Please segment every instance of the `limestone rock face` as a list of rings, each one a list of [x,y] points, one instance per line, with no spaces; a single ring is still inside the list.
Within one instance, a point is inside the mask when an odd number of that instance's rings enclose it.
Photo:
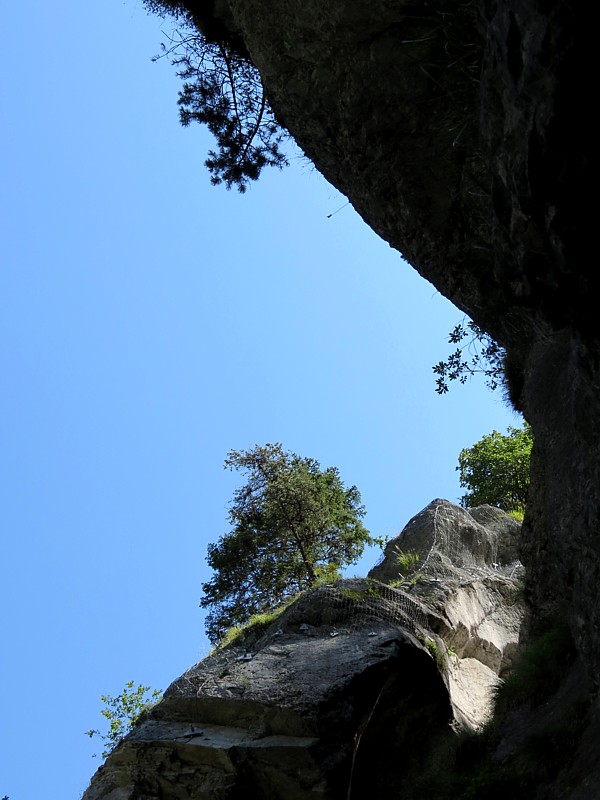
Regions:
[[[536,437],[531,497],[525,522],[522,557],[527,568],[529,597],[538,618],[550,613],[567,614],[593,680],[600,682],[600,634],[596,588],[600,582],[600,358],[600,340],[590,253],[594,253],[592,207],[584,190],[591,166],[591,105],[581,101],[581,83],[594,72],[592,28],[562,0],[478,0],[468,3],[391,0],[228,0],[228,19],[258,67],[275,112],[319,170],[348,197],[363,219],[423,275],[505,347],[510,396],[532,425]]]
[[[393,732],[405,728],[409,718],[415,726],[413,747],[427,739],[427,728],[448,725],[452,711],[444,682],[426,648],[406,632],[390,624],[356,623],[347,612],[354,601],[348,599],[343,613],[343,590],[321,589],[302,598],[254,643],[244,642],[215,653],[174,683],[151,717],[130,734],[95,776],[84,800],[103,798],[233,798],[250,797],[289,800],[305,798],[345,798],[351,780],[359,798],[374,759],[383,767],[385,758],[397,757],[404,741]],[[358,755],[353,761],[357,733],[375,711],[376,723],[364,730]],[[327,604],[334,594],[340,608]],[[385,741],[385,752],[377,749]]]
[[[491,694],[499,678],[511,669],[518,652],[524,617],[524,604],[521,580],[524,576],[517,554],[521,525],[502,510],[487,505],[472,509],[464,509],[448,501],[437,499],[410,520],[399,536],[389,541],[381,562],[370,571],[369,578],[410,587],[412,595],[420,598],[443,618],[444,624],[439,626],[432,617],[427,626],[441,636],[450,653],[446,678],[455,718],[461,727],[476,729],[489,719]],[[400,562],[401,553],[419,557],[407,576]]]
[[[400,535],[387,543],[384,556],[380,563],[370,571],[369,577],[388,583],[397,579],[403,570],[399,562],[399,552],[418,554],[418,569],[430,577],[462,581],[489,574],[491,570],[498,572],[503,568],[510,574],[521,569],[518,557],[518,546],[521,524],[500,509],[487,505],[472,509],[464,509],[448,501],[439,499],[429,504],[425,509],[411,519]]]
[[[489,517],[489,527],[476,521],[463,509],[438,499],[413,520],[396,541],[418,545],[450,560],[442,549],[454,537],[460,541],[461,560],[451,577],[437,578],[427,567],[395,586],[374,578],[346,580],[306,592],[267,627],[249,630],[229,647],[217,650],[171,685],[160,704],[120,745],[96,774],[83,800],[134,800],[259,797],[268,800],[292,800],[309,797],[335,799],[395,796],[408,769],[420,768],[437,734],[451,725],[475,730],[489,717],[491,690],[514,658],[524,613],[519,580],[505,576],[494,563],[500,539],[509,554],[508,535],[518,536],[520,528],[492,511],[474,511],[480,520]],[[396,559],[390,544],[386,558],[371,574],[390,575]],[[443,511],[445,538],[439,539],[435,518]],[[403,764],[396,776],[389,764]],[[469,523],[477,535],[466,533]]]
[[[594,26],[582,10],[560,0],[476,0],[467,3],[378,0],[219,0],[212,5],[224,27],[234,31],[259,69],[273,109],[318,169],[347,196],[364,220],[423,275],[505,347],[510,396],[532,425],[535,435],[532,484],[519,552],[526,569],[526,594],[536,617],[558,613],[568,616],[592,691],[600,684],[600,627],[598,607],[600,576],[600,338],[596,305],[592,206],[585,188],[591,172],[591,108],[583,89],[595,67]],[[133,731],[98,773],[85,799],[230,798],[258,795],[266,798],[394,796],[394,764],[425,759],[430,734],[450,719],[467,727],[481,723],[491,682],[510,665],[516,647],[520,600],[518,584],[505,567],[514,563],[515,547],[503,519],[482,524],[488,510],[466,514],[450,512],[457,535],[452,551],[438,547],[434,534],[416,524],[400,548],[413,549],[437,570],[393,588],[376,581],[323,588],[302,598],[260,636],[216,653],[173,685],[151,718]],[[582,799],[595,781],[584,771],[576,777]],[[584,738],[591,754],[598,751],[597,724]]]

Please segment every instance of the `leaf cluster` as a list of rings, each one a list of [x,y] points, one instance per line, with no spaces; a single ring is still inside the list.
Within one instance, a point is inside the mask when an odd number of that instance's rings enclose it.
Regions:
[[[484,504],[488,504],[501,508],[507,512],[522,511],[526,505],[530,479],[530,464],[533,441],[533,433],[531,428],[526,422],[522,428],[508,427],[506,436],[494,430],[471,447],[462,450],[459,457],[460,486],[468,490],[459,501],[463,507],[473,507]]]
[[[93,728],[85,733],[90,737],[99,736],[106,745],[101,757],[106,758],[122,740],[126,734],[130,732],[139,720],[141,715],[146,712],[162,698],[162,690],[151,690],[151,687],[139,684],[136,688],[133,681],[129,681],[125,685],[123,692],[115,697],[108,695],[101,695],[101,701],[106,705],[100,712],[110,725],[107,735]],[[152,693],[147,696],[148,691]]]
[[[414,550],[404,551],[395,545],[394,552],[396,558],[396,562],[402,573],[407,573],[413,571],[420,562],[420,554]]]
[[[505,351],[492,337],[472,321],[463,320],[455,326],[449,335],[448,343],[458,345],[445,361],[441,361],[432,368],[436,377],[436,392],[441,395],[448,392],[450,382],[457,381],[462,384],[466,383],[468,379],[477,374],[482,374],[489,389],[495,390],[503,383],[503,364]]]
[[[231,531],[209,546],[207,560],[214,572],[212,579],[203,585],[202,607],[209,609],[206,622],[207,636],[215,644],[229,627],[244,624],[251,616],[269,611],[299,591],[314,585],[323,578],[336,579],[341,568],[355,562],[366,545],[375,542],[361,522],[365,512],[356,486],[345,488],[336,468],[321,469],[317,461],[284,451],[280,444],[267,444],[248,451],[231,451],[225,462],[226,468],[247,473],[247,482],[235,491],[229,512]]]

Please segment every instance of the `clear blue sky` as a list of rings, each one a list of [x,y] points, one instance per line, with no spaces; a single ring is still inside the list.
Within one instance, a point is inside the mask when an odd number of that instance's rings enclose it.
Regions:
[[[368,512],[366,523],[374,534],[394,535],[435,496],[456,500],[460,493],[455,467],[461,447],[519,420],[479,382],[456,388],[446,397],[435,395],[431,366],[448,353],[447,333],[462,316],[362,222],[349,205],[328,219],[346,200],[298,155],[289,170],[269,173],[244,196],[211,187],[202,163],[211,139],[199,128],[181,129],[176,115],[178,81],[168,61],[150,62],[161,42],[161,20],[147,16],[139,0],[33,2],[5,6],[2,58],[2,232],[0,281],[2,606],[0,792],[15,800],[65,800],[79,797],[99,763],[90,756],[100,748],[82,733],[101,724],[99,695],[118,693],[129,679],[163,688],[208,651],[199,602],[201,583],[211,576],[204,559],[207,544],[227,531],[226,511],[237,478],[221,468],[227,451],[280,440],[287,448],[339,468],[345,483],[358,485]],[[363,575],[378,559],[372,550],[353,571]]]

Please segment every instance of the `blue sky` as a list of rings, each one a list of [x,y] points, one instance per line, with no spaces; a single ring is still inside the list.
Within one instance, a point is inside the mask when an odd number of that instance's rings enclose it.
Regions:
[[[357,217],[346,201],[294,150],[290,169],[269,173],[244,196],[211,187],[203,163],[211,139],[201,128],[180,128],[175,107],[179,82],[167,61],[150,62],[162,39],[161,20],[147,16],[139,0],[50,4],[34,0],[26,6],[7,5],[2,53],[2,248],[0,256],[1,450],[2,603],[0,792],[15,800],[78,798],[100,762],[91,756],[101,748],[82,733],[102,724],[100,694],[117,694],[128,679],[163,688],[208,651],[199,604],[200,584],[211,576],[204,559],[207,544],[227,531],[227,504],[240,477],[222,470],[226,452],[272,441],[340,470],[344,482],[358,485],[368,512],[365,523],[375,535],[394,535],[435,496],[456,500],[460,493],[455,467],[460,449],[519,420],[478,380],[438,397],[430,367],[448,353],[447,333],[462,316]],[[351,572],[364,575],[379,555],[371,550]]]

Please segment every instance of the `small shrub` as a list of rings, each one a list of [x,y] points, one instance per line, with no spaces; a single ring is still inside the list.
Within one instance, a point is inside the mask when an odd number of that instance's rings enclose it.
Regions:
[[[106,705],[100,712],[109,723],[109,730],[107,734],[103,734],[95,728],[85,732],[90,737],[98,736],[106,745],[101,757],[106,758],[132,729],[145,718],[149,710],[160,701],[163,692],[159,690],[151,690],[151,687],[139,685],[134,689],[134,682],[129,680],[121,694],[115,697],[108,695],[101,696],[101,701]],[[146,696],[150,692],[150,696]]]
[[[337,565],[329,563],[329,564],[320,565],[315,568],[315,572],[317,577],[313,585],[314,588],[334,583],[341,579],[341,571]]]
[[[422,571],[418,571],[413,574],[408,582],[408,588],[411,589],[424,577],[424,573],[420,572]]]
[[[436,641],[428,636],[421,639],[422,643],[433,657],[438,667],[441,671],[446,672],[448,668],[447,661],[445,655]]]
[[[372,582],[367,579],[366,584],[367,584],[366,593],[369,597],[377,597],[377,598],[381,597],[381,591],[380,587],[376,584]]]
[[[409,551],[404,551],[398,548],[395,548],[396,562],[403,574],[410,572],[417,566],[420,560],[420,556],[419,553],[413,550]]]

